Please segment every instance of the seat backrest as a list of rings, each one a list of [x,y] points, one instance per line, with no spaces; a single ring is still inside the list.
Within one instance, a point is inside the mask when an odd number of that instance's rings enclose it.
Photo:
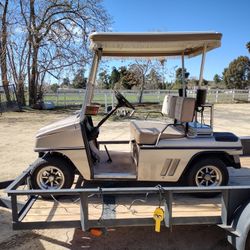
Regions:
[[[168,115],[168,110],[169,102],[169,98],[170,96],[169,95],[165,95],[162,106],[162,112],[161,110],[162,114],[167,115]]]
[[[162,108],[162,114],[166,115],[170,118],[174,119],[175,113],[175,108],[176,104],[177,96],[167,95],[164,98]]]
[[[175,113],[176,105],[177,97],[179,96],[171,96],[170,100],[169,98],[168,114],[169,118],[170,118],[174,119],[175,117]]]
[[[175,109],[175,113],[174,117],[177,121],[182,122],[190,122],[193,120],[195,108],[195,98],[181,97],[177,97]]]

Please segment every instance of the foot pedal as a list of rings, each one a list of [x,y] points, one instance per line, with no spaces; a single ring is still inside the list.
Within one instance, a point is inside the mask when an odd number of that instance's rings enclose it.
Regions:
[[[107,148],[105,144],[104,147],[107,154],[108,158],[107,162],[110,163],[112,163],[112,160],[109,153]]]

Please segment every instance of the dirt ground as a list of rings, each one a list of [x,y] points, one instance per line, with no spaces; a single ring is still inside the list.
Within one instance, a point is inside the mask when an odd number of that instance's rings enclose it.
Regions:
[[[99,238],[95,238],[88,233],[84,233],[78,229],[43,230],[23,231],[12,231],[11,226],[10,210],[0,208],[0,249],[85,249],[103,249],[107,250],[112,249],[205,249],[233,249],[227,242],[225,232],[217,227],[213,226],[174,227],[172,233],[164,227],[161,234],[154,233],[152,227],[135,228],[121,228],[109,231],[107,234]],[[60,119],[69,115],[73,111],[28,111],[20,113],[11,112],[0,115],[0,181],[16,178],[24,169],[37,158],[37,154],[33,152],[35,134],[39,128],[49,123]],[[250,136],[250,104],[221,104],[215,106],[215,118],[214,125],[215,131],[229,131],[234,133],[239,136]],[[100,135],[102,139],[124,139],[129,138],[128,120],[123,122],[121,120],[116,122],[108,122],[104,124]]]

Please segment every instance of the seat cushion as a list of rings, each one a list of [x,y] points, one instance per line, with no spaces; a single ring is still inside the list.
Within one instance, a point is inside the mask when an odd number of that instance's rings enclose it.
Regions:
[[[147,145],[155,144],[157,140],[158,136],[165,127],[168,124],[160,122],[144,121],[131,121],[130,126],[131,135],[131,139],[133,139],[139,144],[149,144]],[[161,139],[167,139],[180,138],[184,136],[183,132],[179,131],[178,129],[173,126],[169,126],[164,132],[161,136],[160,140]]]

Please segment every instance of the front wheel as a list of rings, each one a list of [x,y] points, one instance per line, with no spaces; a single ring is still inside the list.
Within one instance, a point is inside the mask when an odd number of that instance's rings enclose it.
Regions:
[[[33,164],[34,166],[34,170],[32,174],[31,175],[31,180],[32,188],[37,189],[48,190],[52,190],[69,188],[72,186],[74,179],[74,174],[72,170],[67,161],[59,157],[55,157],[51,156],[52,157],[38,158],[37,161]]]
[[[204,159],[196,162],[192,167],[187,177],[187,181],[189,186],[208,187],[224,186],[228,184],[229,177],[227,168],[224,162],[221,160],[217,158],[207,158],[209,159]]]

